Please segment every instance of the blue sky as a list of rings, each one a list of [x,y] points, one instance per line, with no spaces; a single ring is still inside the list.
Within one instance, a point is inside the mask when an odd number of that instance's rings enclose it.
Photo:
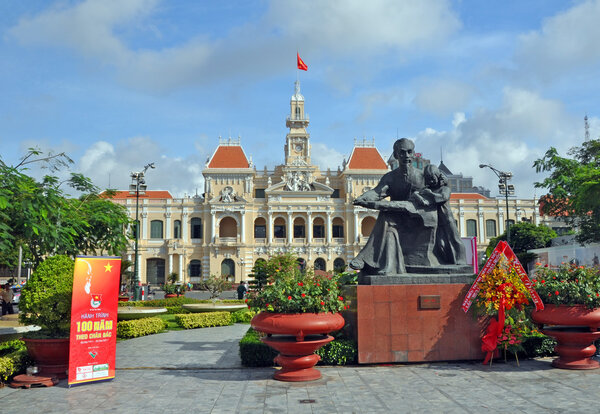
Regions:
[[[442,152],[445,163],[453,172],[473,176],[475,183],[496,191],[497,180],[491,171],[477,168],[482,162],[513,173],[518,196],[533,197],[533,183],[542,179],[531,166],[551,145],[563,152],[584,140],[583,116],[589,115],[591,137],[600,135],[597,108],[600,85],[596,80],[600,63],[600,1],[539,0],[519,1],[365,0],[243,1],[217,2],[140,0],[36,1],[5,0],[0,3],[0,87],[0,155],[7,163],[16,163],[29,146],[68,154],[75,162],[72,169],[90,176],[100,187],[127,188],[130,173],[153,161],[157,167],[146,175],[150,189],[170,190],[177,197],[203,190],[202,168],[218,144],[218,136],[240,138],[243,148],[259,169],[282,164],[289,101],[297,74],[295,56],[297,49],[310,69],[300,75],[313,148],[313,163],[335,170],[352,150],[354,139],[370,138],[387,158],[396,136],[414,138],[417,150],[437,164]]]

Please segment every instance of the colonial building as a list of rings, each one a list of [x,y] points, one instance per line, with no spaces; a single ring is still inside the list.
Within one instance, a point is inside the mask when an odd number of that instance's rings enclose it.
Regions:
[[[292,252],[311,268],[327,270],[343,269],[365,243],[375,223],[377,211],[354,206],[351,201],[376,185],[389,168],[373,142],[355,142],[349,159],[336,171],[323,171],[311,163],[310,135],[307,131],[310,119],[305,113],[305,102],[297,81],[290,102],[290,113],[286,120],[288,132],[285,138],[283,163],[272,170],[258,170],[249,159],[238,140],[221,140],[203,170],[205,189],[202,195],[176,199],[166,191],[146,191],[139,200],[140,234],[138,255],[140,278],[143,283],[164,283],[166,275],[175,271],[181,281],[198,281],[212,274],[225,275],[238,282],[247,278],[255,262],[277,253]],[[480,249],[485,249],[489,239],[503,232],[506,215],[505,201],[473,193],[454,193],[450,202],[462,237],[476,237]],[[537,207],[537,200],[510,200],[510,217],[518,221],[525,220],[540,224],[543,219]],[[131,217],[135,219],[136,195],[122,190],[114,197],[114,201],[125,205]],[[134,260],[133,244],[127,253],[130,260]]]

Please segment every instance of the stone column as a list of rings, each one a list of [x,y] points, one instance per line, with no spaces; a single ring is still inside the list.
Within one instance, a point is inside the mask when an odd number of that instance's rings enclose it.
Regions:
[[[179,256],[179,272],[180,280],[183,280],[183,265],[184,257],[181,253]]]
[[[466,231],[466,227],[464,215],[464,211],[461,205],[459,208],[459,215],[460,231],[460,235],[461,237],[465,237],[467,236]]]
[[[182,237],[184,243],[189,243],[190,239],[190,224],[188,221],[188,213],[186,212],[185,211],[181,217],[181,239]]]
[[[355,241],[357,244],[360,240],[359,231],[359,220],[358,213],[356,210],[354,213],[354,235]]]
[[[505,225],[504,214],[502,210],[500,209],[498,213],[499,227],[499,234],[501,234],[503,233],[505,229]]]
[[[141,215],[142,217],[142,221],[140,231],[140,239],[147,239],[148,237],[148,232],[147,228],[148,224],[147,216],[148,216],[147,212],[142,212]]]
[[[165,230],[164,239],[170,239],[172,238],[171,221],[171,213],[169,212],[168,211],[165,215]]]
[[[241,220],[240,239],[241,243],[245,243],[245,226],[246,228],[245,221],[245,211],[242,211],[240,212],[241,216]]]
[[[307,212],[307,238],[308,244],[312,243],[313,239],[313,235],[312,228],[313,228],[312,223],[312,213],[309,209]]]
[[[478,214],[478,219],[480,232],[479,230],[478,235],[478,244],[484,244],[485,238],[486,238],[486,234],[484,233],[485,229],[484,222],[484,216],[483,212],[479,211]]]
[[[211,235],[210,239],[213,244],[215,241],[216,222],[216,212],[212,211],[211,212]]]
[[[272,211],[268,211],[267,228],[267,241],[269,245],[272,243],[273,235],[273,220]]]
[[[327,244],[330,244],[332,239],[332,221],[331,216],[332,214],[329,210],[327,213],[326,232],[326,236]]]
[[[171,253],[169,253],[168,258],[168,266],[169,274],[173,272],[173,254]]]
[[[292,212],[290,211],[288,211],[287,222],[287,229],[288,233],[287,234],[287,238],[288,244],[292,244],[293,238],[293,229]]]

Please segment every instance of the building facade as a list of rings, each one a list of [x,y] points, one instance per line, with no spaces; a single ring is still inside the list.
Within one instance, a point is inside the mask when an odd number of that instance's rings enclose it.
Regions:
[[[290,102],[290,113],[286,120],[287,133],[284,146],[284,163],[271,170],[259,170],[250,162],[238,140],[221,140],[203,171],[205,186],[203,195],[176,199],[166,191],[147,191],[139,197],[140,238],[138,252],[139,272],[142,283],[163,284],[167,275],[174,272],[182,282],[197,282],[212,274],[223,275],[236,282],[247,279],[256,261],[278,253],[291,252],[311,268],[330,271],[343,269],[365,244],[374,225],[378,212],[353,205],[352,200],[376,185],[389,168],[373,142],[355,142],[349,159],[337,171],[323,170],[311,163],[310,135],[307,131],[309,117],[305,113],[304,100],[297,81]],[[507,213],[504,199],[492,199],[476,193],[453,193],[451,203],[461,237],[476,237],[480,249],[485,249],[490,238],[502,233]],[[527,200],[510,200],[509,213],[511,220],[526,220],[538,224],[543,222],[535,199]],[[131,217],[135,219],[136,195],[122,190],[112,200],[125,205]],[[127,254],[129,260],[134,260],[133,242]]]

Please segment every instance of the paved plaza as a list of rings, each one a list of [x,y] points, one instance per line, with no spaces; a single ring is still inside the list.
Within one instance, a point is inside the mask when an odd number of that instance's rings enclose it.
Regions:
[[[504,412],[598,413],[599,371],[567,371],[550,368],[550,359],[522,361],[519,368],[514,362],[493,364],[490,368],[474,362],[340,367],[322,367],[323,379],[308,383],[284,383],[272,379],[273,368],[243,368],[240,362],[237,343],[249,326],[238,324],[231,326],[170,332],[119,342],[117,346],[117,371],[115,380],[68,388],[65,379],[56,387],[25,390],[6,388],[0,389],[0,413],[161,413],[395,413],[436,412],[457,413]]]

